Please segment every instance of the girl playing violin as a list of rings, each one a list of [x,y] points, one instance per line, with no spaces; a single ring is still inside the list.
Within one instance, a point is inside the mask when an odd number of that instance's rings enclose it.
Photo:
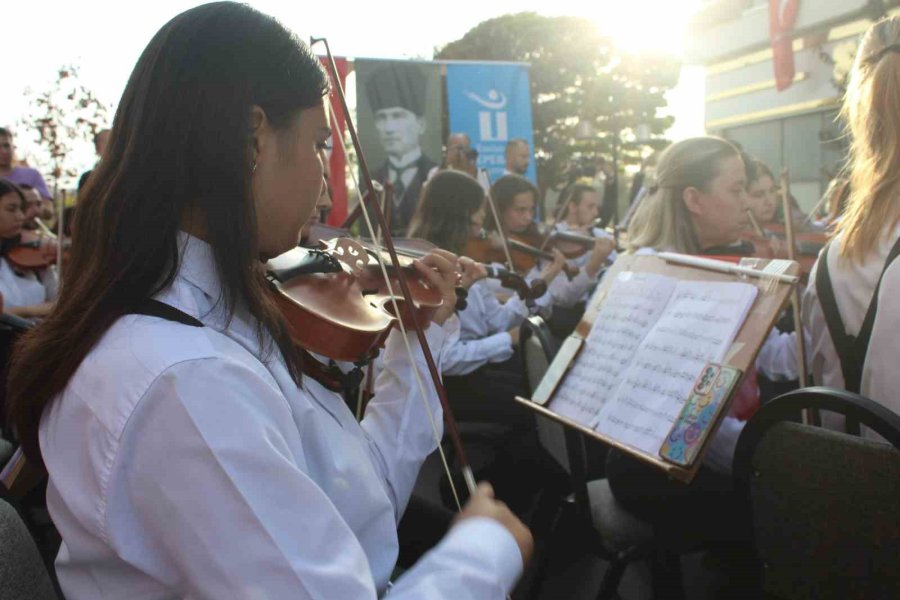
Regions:
[[[3,311],[24,318],[42,318],[52,309],[58,286],[55,270],[49,266],[38,268],[25,268],[15,265],[8,257],[9,252],[18,245],[21,239],[25,217],[26,197],[19,188],[6,180],[0,179],[0,292],[3,298]]]
[[[492,184],[490,193],[496,205],[503,233],[513,240],[520,240],[532,246],[540,247],[546,237],[541,234],[534,220],[535,209],[539,195],[538,189],[526,178],[516,175],[505,175]],[[580,301],[595,284],[600,273],[614,247],[610,241],[598,239],[582,269],[571,280],[560,274],[549,283],[550,293],[538,301],[541,306],[549,306],[556,304],[569,307]],[[497,226],[493,219],[488,218],[484,226],[492,235],[497,235]],[[540,265],[536,264],[525,276],[529,280],[540,275]]]
[[[537,306],[530,307],[517,294],[502,303],[488,284],[484,265],[461,258],[463,282],[473,281],[469,288],[466,308],[458,312],[460,335],[444,346],[442,357],[442,369],[445,385],[456,415],[461,421],[498,423],[513,428],[514,433],[491,440],[500,458],[487,468],[485,475],[496,487],[498,495],[513,506],[524,509],[546,479],[540,476],[544,463],[536,438],[533,412],[515,402],[515,396],[526,394],[521,358],[515,351],[518,346],[520,325]],[[425,186],[422,199],[410,227],[409,236],[423,238],[447,250],[458,252],[471,237],[481,232],[487,210],[484,190],[476,179],[462,172],[446,170],[436,173]],[[542,270],[539,277],[552,282],[558,275],[563,262],[559,260]],[[507,461],[502,457],[516,457],[512,462]]]
[[[29,458],[44,463],[49,474],[47,505],[63,540],[56,567],[66,598],[245,598],[374,599],[385,593],[398,551],[396,529],[424,458],[436,448],[429,421],[441,422],[441,410],[432,388],[423,402],[397,331],[387,339],[383,370],[362,423],[358,423],[339,396],[302,374],[299,356],[265,281],[262,260],[292,249],[324,186],[320,152],[330,136],[323,101],[329,84],[315,54],[277,21],[243,4],[220,2],[189,9],[163,26],[140,57],[119,105],[105,158],[90,178],[76,214],[77,235],[62,297],[54,311],[25,338],[11,371],[11,416]],[[520,572],[532,544],[528,530],[483,486],[471,499],[444,540],[393,585],[391,598],[503,598]],[[432,254],[415,267],[446,300],[426,332],[434,348],[440,349],[452,320],[456,266],[447,254]]]
[[[525,302],[514,294],[505,302],[500,302],[484,279],[488,275],[481,264],[466,261],[463,265],[462,275],[465,284],[470,282],[466,308],[458,313],[460,324],[459,340],[444,349],[442,372],[447,375],[466,375],[487,364],[507,361],[512,357],[514,348],[518,345],[518,326],[530,314]],[[444,170],[435,174],[424,187],[422,199],[411,222],[408,236],[424,239],[454,253],[460,253],[470,238],[477,236],[482,230],[486,213],[485,192],[476,179],[459,171]],[[549,280],[555,279],[561,266],[557,263],[541,274]]]

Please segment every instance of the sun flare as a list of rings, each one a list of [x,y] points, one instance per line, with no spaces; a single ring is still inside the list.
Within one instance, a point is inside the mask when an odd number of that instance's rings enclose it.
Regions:
[[[608,0],[597,3],[595,12],[591,17],[597,25],[600,32],[610,37],[619,48],[631,52],[669,55],[680,58],[683,54],[686,38],[686,28],[689,20],[703,2],[699,0]]]

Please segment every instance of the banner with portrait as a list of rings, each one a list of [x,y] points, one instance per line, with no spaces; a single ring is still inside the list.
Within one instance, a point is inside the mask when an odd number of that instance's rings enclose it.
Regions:
[[[493,182],[503,174],[505,166],[505,151],[507,143],[514,139],[525,139],[532,155],[524,175],[536,183],[536,172],[533,157],[532,113],[529,80],[529,65],[516,63],[452,62],[447,64],[447,89],[449,120],[449,128],[452,133],[465,133],[469,135],[473,148],[478,151],[478,169],[486,168]]]
[[[374,180],[392,182],[395,191],[394,204],[391,210],[392,230],[403,233],[417,205],[423,184],[432,170],[440,164],[442,157],[442,121],[443,113],[440,64],[429,62],[387,60],[357,59],[355,63],[357,107],[357,122],[360,140]]]

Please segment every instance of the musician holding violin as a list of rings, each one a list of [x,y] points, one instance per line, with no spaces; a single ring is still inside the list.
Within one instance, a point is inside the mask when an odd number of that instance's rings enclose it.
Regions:
[[[490,237],[506,236],[511,243],[514,265],[530,280],[538,276],[543,263],[548,257],[547,249],[553,249],[551,237],[540,231],[534,219],[539,192],[536,186],[527,179],[517,175],[505,175],[492,184],[490,194],[496,206],[502,232],[498,232],[497,226],[493,219],[486,219],[485,227]],[[556,304],[563,306],[573,306],[596,284],[597,278],[615,246],[604,240],[597,240],[588,254],[588,259],[581,270],[570,263],[563,267],[564,274],[558,276],[548,283],[550,290],[549,294],[537,302],[541,305],[549,307]],[[496,262],[503,261],[502,250],[494,250],[490,258]],[[494,248],[499,247],[499,243],[494,243]]]
[[[593,256],[591,249],[597,247],[603,249],[596,254],[601,257],[602,251],[609,250],[604,262],[611,264],[616,260],[615,241],[613,235],[595,225],[599,216],[601,199],[599,194],[593,186],[582,183],[575,183],[561,200],[561,217],[553,226],[553,240],[557,249],[573,257],[573,263],[580,267],[585,267]],[[576,236],[582,236],[580,240]]]
[[[16,316],[31,319],[44,317],[52,309],[58,286],[56,274],[51,264],[56,258],[55,246],[49,247],[33,234],[24,232],[26,196],[18,187],[6,180],[0,179],[0,292],[3,298],[3,311]]]
[[[663,151],[658,162],[656,186],[635,211],[627,233],[627,251],[636,254],[652,254],[665,251],[696,255],[719,255],[726,249],[733,248],[747,225],[746,170],[739,150],[726,140],[714,137],[699,137],[679,141]],[[775,379],[779,374],[770,374],[759,361],[756,368],[749,370],[737,392],[730,412],[712,438],[703,464],[690,486],[672,482],[662,473],[648,467],[620,452],[611,451],[607,461],[607,473],[612,491],[618,500],[637,516],[670,532],[680,532],[690,542],[746,542],[751,538],[750,517],[740,509],[744,505],[734,488],[731,471],[734,449],[745,422],[759,406],[759,390],[756,379],[756,369]],[[795,346],[776,334],[766,341],[782,351],[782,365],[778,365],[785,378],[796,378],[796,357],[789,354]],[[749,563],[734,566],[739,579],[752,572]],[[747,556],[753,555],[748,546],[738,545]]]
[[[485,265],[470,260],[461,263],[461,275],[469,290],[465,309],[458,312],[460,323],[460,337],[444,350],[442,371],[446,375],[467,375],[485,364],[502,362],[510,359],[518,342],[518,327],[530,313],[527,300],[513,294],[506,302],[500,302],[487,283],[488,271]],[[487,211],[484,189],[476,179],[460,171],[444,170],[436,173],[425,186],[422,198],[410,225],[409,237],[424,239],[454,253],[461,253],[469,239],[481,234]],[[554,280],[561,268],[561,260],[541,272],[541,280]]]
[[[241,3],[220,2],[189,9],[163,26],[139,59],[119,104],[106,157],[88,181],[76,215],[76,238],[62,296],[53,312],[25,337],[10,371],[10,415],[30,461],[43,462],[49,474],[46,503],[63,540],[56,567],[63,593],[70,599],[134,597],[372,599],[385,594],[398,552],[396,531],[423,459],[437,447],[430,422],[440,429],[442,411],[433,387],[421,399],[413,370],[421,367],[424,347],[411,338],[413,361],[403,359],[404,336],[392,331],[384,350],[384,368],[362,422],[358,423],[339,395],[301,373],[302,365],[285,320],[276,307],[261,261],[292,249],[324,186],[320,152],[330,136],[323,100],[329,85],[315,54],[275,20]],[[391,599],[504,598],[531,552],[530,532],[483,485],[477,489],[444,539],[393,584]],[[452,321],[456,266],[447,253],[433,253],[414,267],[445,302],[435,311],[424,335],[438,356]]]

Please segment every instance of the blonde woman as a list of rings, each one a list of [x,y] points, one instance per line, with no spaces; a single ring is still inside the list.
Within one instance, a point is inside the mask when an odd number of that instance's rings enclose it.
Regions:
[[[900,294],[900,261],[889,262],[898,251],[900,211],[900,19],[894,17],[877,22],[866,33],[856,58],[843,108],[851,137],[850,194],[844,214],[837,227],[837,235],[820,257],[809,278],[817,284],[810,285],[804,298],[804,320],[813,340],[810,349],[811,371],[816,384],[855,390],[900,413],[900,402],[896,392],[900,385],[900,373],[895,366],[900,345],[896,333],[900,327],[900,311],[896,302]],[[846,336],[859,337],[871,307],[871,334],[868,344],[863,343],[841,361],[838,347],[848,347],[840,341]]]
[[[722,565],[729,570],[729,581],[742,592],[756,588],[758,568],[748,542],[751,538],[750,521],[735,491],[730,473],[735,443],[743,427],[743,421],[759,403],[756,379],[751,373],[739,392],[734,405],[742,408],[725,419],[713,439],[703,465],[689,486],[674,482],[661,472],[617,451],[609,451],[606,472],[613,494],[624,507],[672,540],[681,540],[686,546],[706,542],[725,542],[731,549]],[[673,144],[661,154],[656,170],[656,183],[636,211],[629,225],[627,251],[640,254],[673,251],[688,254],[736,254],[735,247],[746,224],[746,171],[739,149],[725,140],[713,137],[697,137]],[[719,597],[736,597],[739,590],[721,590]]]

